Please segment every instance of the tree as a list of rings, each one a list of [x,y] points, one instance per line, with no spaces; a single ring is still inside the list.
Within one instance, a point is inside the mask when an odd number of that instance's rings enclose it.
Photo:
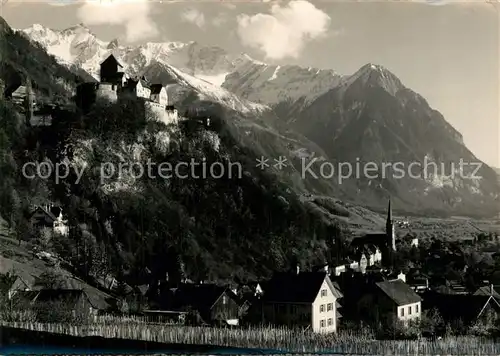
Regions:
[[[420,325],[422,332],[434,335],[444,332],[445,323],[438,309],[434,308],[423,312],[422,315]]]

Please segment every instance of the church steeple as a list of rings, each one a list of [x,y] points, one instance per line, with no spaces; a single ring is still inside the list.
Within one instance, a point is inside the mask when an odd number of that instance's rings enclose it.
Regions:
[[[391,250],[392,248],[392,251],[396,251],[395,235],[395,231],[392,216],[391,200],[389,198],[386,226],[386,234],[389,241],[388,240],[388,245]]]

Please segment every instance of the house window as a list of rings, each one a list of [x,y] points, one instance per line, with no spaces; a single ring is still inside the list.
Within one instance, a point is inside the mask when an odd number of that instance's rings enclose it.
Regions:
[[[327,296],[327,289],[322,289],[321,292],[321,297],[323,297]]]
[[[333,310],[333,303],[329,303],[327,306],[327,311],[329,311]]]
[[[334,319],[330,318],[328,320],[328,326],[332,326],[333,324],[333,320]]]
[[[404,308],[401,308],[401,316],[404,317]]]
[[[294,315],[298,314],[298,310],[297,306],[293,305],[291,307],[291,314]]]
[[[224,295],[222,299],[222,302],[224,305],[227,304],[227,297]]]
[[[324,312],[325,310],[325,305],[320,305],[320,312]]]
[[[412,306],[408,307],[408,315],[411,315],[412,313],[412,307],[410,307]]]
[[[320,321],[320,327],[325,327],[325,319],[324,319]]]
[[[418,313],[419,311],[419,307],[418,303],[415,307],[415,312]]]

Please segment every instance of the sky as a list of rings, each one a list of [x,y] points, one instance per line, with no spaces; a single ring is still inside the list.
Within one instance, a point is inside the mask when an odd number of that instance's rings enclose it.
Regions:
[[[500,7],[498,3],[430,0],[426,3],[416,3],[403,0],[387,2],[319,1],[309,2],[302,0],[288,1],[214,0],[182,1],[110,0],[95,1],[59,0],[7,0],[0,9],[0,14],[13,28],[24,28],[36,23],[55,29],[63,29],[84,22],[100,39],[107,40],[118,39],[121,44],[168,41],[196,41],[203,44],[220,46],[230,52],[245,52],[254,58],[268,63],[285,64],[298,64],[303,66],[333,69],[342,74],[352,74],[367,62],[382,65],[399,77],[404,85],[424,96],[432,107],[441,112],[450,123],[463,134],[465,143],[477,157],[492,166],[500,167],[500,65]]]

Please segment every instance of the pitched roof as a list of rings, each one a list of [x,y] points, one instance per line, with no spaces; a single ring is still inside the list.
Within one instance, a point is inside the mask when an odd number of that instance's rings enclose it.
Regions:
[[[38,206],[33,212],[31,215],[32,218],[34,216],[36,212],[41,212],[47,217],[51,220],[53,221],[57,220],[57,218],[52,212],[47,210],[42,207]]]
[[[33,286],[21,277],[20,276],[16,276],[16,279],[11,284],[9,288],[10,290],[20,288],[24,286],[25,287],[30,288]]]
[[[87,297],[84,291],[80,289],[81,290],[75,289],[43,289],[39,291],[39,292],[35,300],[36,303],[43,303],[59,301],[63,302],[69,305],[75,305],[81,297]]]
[[[457,294],[446,294],[430,291],[423,294],[424,304],[425,309],[429,309],[436,308],[439,312],[445,321],[456,320],[460,319],[465,323],[469,323],[475,321],[485,309],[489,305],[500,314],[500,304],[494,297],[483,295]]]
[[[142,87],[150,89],[151,85],[149,83],[144,77],[139,78],[135,77],[137,78],[129,78],[127,81],[127,86],[130,88],[135,88],[140,81]]]
[[[341,298],[342,294],[333,285],[325,272],[301,272],[297,274],[288,272],[289,273],[276,273],[266,285],[264,292],[264,300],[268,302],[287,303],[313,303],[317,296],[324,281],[326,280],[331,290],[337,298]]]
[[[225,293],[230,297],[235,297],[231,291],[226,287],[218,286],[214,284],[189,284],[181,284],[178,288],[174,288],[167,292],[164,299],[165,304],[164,307],[171,310],[180,310],[186,307],[191,307],[197,310],[210,310],[214,305]]]
[[[86,284],[84,282],[74,278],[64,278],[64,281],[62,290],[82,290],[86,296],[89,300],[91,304],[95,309],[104,310],[108,309],[112,304],[114,298],[99,290]]]
[[[143,77],[139,79],[139,81],[144,88],[150,88],[150,85],[148,81]]]
[[[152,84],[151,86],[150,84],[151,94],[160,94],[161,90],[163,89],[163,85],[161,84]]]
[[[110,53],[109,55],[105,57],[106,58],[99,63],[101,65],[105,62],[112,57],[117,62],[118,66],[122,67],[122,68],[124,67],[122,63],[118,60],[114,54]]]
[[[491,296],[492,294],[496,299],[500,300],[500,294],[495,291],[495,289],[493,289],[493,294],[490,292],[492,292],[490,288],[492,287],[488,286],[482,286],[484,287],[480,287],[473,295]]]
[[[387,296],[392,300],[399,306],[415,303],[422,301],[422,298],[408,285],[401,280],[397,279],[397,280],[384,281],[376,283],[376,286]]]

